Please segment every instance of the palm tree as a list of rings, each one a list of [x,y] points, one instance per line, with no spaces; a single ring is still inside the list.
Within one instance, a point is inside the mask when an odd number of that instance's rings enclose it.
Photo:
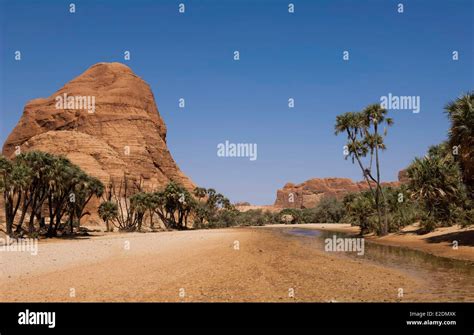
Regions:
[[[471,198],[474,198],[474,122],[474,91],[467,93],[445,106],[445,110],[451,122],[451,126],[449,132],[450,145],[453,146],[459,147],[459,155],[458,159],[463,175],[463,181],[468,187]]]
[[[70,162],[70,160],[62,156],[54,156],[51,166],[49,177],[48,204],[50,216],[50,224],[48,228],[48,236],[55,236],[58,228],[62,227],[61,220],[65,213],[70,213],[71,206],[70,204],[72,195],[77,196],[74,192],[76,187],[84,178],[84,172],[77,166]]]
[[[50,171],[54,157],[54,156],[48,153],[37,151],[32,151],[30,152],[22,153],[15,158],[20,161],[21,161],[31,169],[32,173],[32,178],[30,184],[28,197],[29,196],[31,203],[30,217],[28,224],[28,229],[29,233],[32,233],[34,229],[34,221],[35,217],[38,217],[41,225],[41,220],[43,204],[48,197],[50,186]],[[17,228],[18,232],[21,228],[20,224]]]
[[[222,208],[226,210],[234,210],[235,208],[232,204],[230,200],[228,198],[224,197],[223,196],[221,203]]]
[[[154,230],[154,224],[153,217],[155,209],[157,206],[156,198],[154,197],[154,193],[145,193],[144,202],[145,207],[148,212],[150,223],[150,229]]]
[[[114,219],[117,217],[118,213],[118,208],[117,204],[111,201],[106,201],[101,203],[98,209],[98,213],[101,219],[105,222],[106,226],[106,230],[107,232],[111,231],[109,223],[109,221]]]
[[[429,225],[426,230],[434,229],[436,224],[442,223],[445,224],[452,220],[451,209],[455,205],[460,205],[464,198],[465,194],[461,179],[460,171],[457,163],[453,160],[452,156],[446,155],[437,155],[429,154],[422,158],[416,158],[407,170],[408,175],[410,179],[408,187],[411,193],[411,197],[416,200],[424,207],[427,212],[427,217],[425,220]],[[430,152],[436,152],[440,150],[431,149]]]
[[[130,197],[130,205],[131,211],[134,215],[133,220],[133,228],[130,229],[136,229],[140,232],[145,213],[148,208],[148,199],[147,193],[143,192],[139,192]]]
[[[370,218],[373,214],[374,208],[373,198],[370,193],[364,192],[353,196],[346,204],[346,210],[348,214],[350,220],[356,225],[360,227],[360,234],[363,235],[369,232],[371,228],[370,225]]]
[[[162,209],[157,212],[161,212],[160,217],[165,218],[164,222],[167,228],[182,229],[187,229],[187,220],[190,213],[197,205],[195,200],[189,191],[183,186],[173,181],[170,181],[162,192],[158,193],[159,195]],[[215,189],[211,191],[215,194]]]
[[[18,159],[12,162],[3,156],[0,156],[0,165],[1,187],[2,188],[5,205],[6,227],[6,232],[9,236],[13,236],[13,226],[17,212],[21,205],[21,216],[17,230],[19,231],[20,229],[30,202],[30,198],[28,194],[28,190],[31,183],[32,173],[31,169],[20,160]]]
[[[380,104],[373,104],[368,106],[361,112],[347,112],[336,117],[335,134],[345,133],[348,141],[346,145],[348,153],[345,158],[351,157],[353,163],[357,162],[362,171],[363,176],[367,183],[370,191],[374,198],[377,211],[381,234],[384,235],[388,233],[388,222],[385,206],[381,206],[381,197],[385,205],[385,199],[381,185],[380,160],[379,151],[387,149],[382,140],[387,133],[387,128],[393,124],[393,120],[387,117],[387,110],[381,107]],[[365,166],[362,159],[370,155],[369,163]],[[372,172],[372,166],[375,157],[376,174],[374,176]],[[381,127],[385,128],[381,135]],[[382,225],[382,215],[385,220]],[[376,186],[374,191],[373,182]]]
[[[363,112],[365,121],[365,125],[364,129],[365,135],[365,139],[371,153],[370,165],[369,166],[369,172],[372,167],[372,158],[375,150],[376,174],[376,180],[373,180],[377,186],[375,203],[378,209],[379,216],[380,218],[380,196],[382,196],[384,203],[383,209],[384,223],[382,231],[382,235],[386,235],[388,232],[388,222],[386,210],[386,200],[381,186],[380,173],[379,150],[385,150],[386,148],[383,142],[383,138],[379,133],[380,129],[378,128],[385,124],[384,137],[387,133],[387,127],[393,125],[393,119],[386,117],[387,113],[386,109],[381,107],[380,104],[372,104],[365,108]],[[371,125],[373,128],[373,132],[371,135],[370,131]]]
[[[163,190],[159,190],[161,191],[156,191],[151,194],[151,199],[150,201],[153,205],[153,212],[157,214],[164,225],[168,230],[170,227],[170,221],[169,219],[170,213],[166,211],[166,202],[165,191]]]
[[[85,208],[93,196],[100,198],[104,191],[104,186],[100,180],[94,177],[88,175],[82,171],[78,171],[78,182],[74,187],[75,201],[68,204],[71,206],[70,211],[70,215],[69,220],[70,224],[70,228],[71,234],[73,231],[73,221],[74,217],[77,218],[77,223],[80,227],[80,221],[83,216],[91,214],[88,212],[84,212]]]
[[[10,182],[10,175],[13,168],[12,162],[2,155],[0,155],[0,166],[1,184],[1,188],[3,192],[5,210],[6,222],[6,231],[7,235],[11,236],[12,234],[13,219],[12,215],[13,211],[13,199],[14,195],[13,193],[13,189]]]
[[[62,227],[61,220],[65,213],[69,213],[71,232],[73,219],[75,215],[80,219],[85,206],[93,195],[100,196],[104,189],[102,183],[97,179],[89,176],[78,167],[70,162],[67,158],[37,151],[32,151],[18,155],[12,162],[0,155],[0,182],[5,202],[5,208],[8,234],[12,235],[12,229],[16,213],[21,207],[21,216],[17,223],[16,233],[21,232],[24,220],[29,210],[28,234],[35,234],[35,218],[40,222],[40,229],[44,224],[42,216],[43,204],[47,200],[49,210],[50,222],[48,229],[48,235],[55,235],[57,228]]]
[[[207,191],[206,188],[198,187],[197,187],[193,190],[193,194],[200,200],[206,196],[207,195]]]
[[[27,213],[28,208],[31,202],[31,198],[29,192],[30,187],[32,178],[32,171],[29,167],[18,160],[15,160],[10,176],[10,181],[13,191],[17,198],[15,207],[11,217],[14,219],[16,215],[18,209],[18,205],[21,200],[21,215],[16,230],[17,232],[21,231],[21,227],[25,217]]]
[[[363,176],[367,183],[372,193],[373,193],[372,185],[367,174],[365,172],[366,170],[361,159],[366,156],[368,152],[367,146],[363,142],[359,140],[359,136],[363,133],[364,125],[363,114],[356,112],[347,112],[336,117],[335,135],[338,135],[342,133],[346,133],[348,139],[347,146],[348,153],[345,158],[351,157],[353,163],[357,162],[363,173]]]

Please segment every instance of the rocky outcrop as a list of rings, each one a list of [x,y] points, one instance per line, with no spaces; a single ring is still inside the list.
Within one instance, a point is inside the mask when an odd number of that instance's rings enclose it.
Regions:
[[[37,150],[64,155],[91,175],[97,177],[105,184],[113,178],[120,178],[126,173],[133,179],[143,178],[143,186],[150,189],[160,187],[173,179],[189,189],[195,188],[193,182],[181,172],[168,150],[166,142],[166,126],[158,112],[153,94],[148,84],[140,78],[128,67],[119,63],[100,63],[93,66],[77,77],[66,84],[50,97],[32,100],[25,107],[21,119],[4,144],[3,154],[8,157],[12,157],[17,149],[22,151]]]
[[[404,170],[400,170],[398,174],[398,178],[399,182],[403,184],[407,184],[409,181],[409,177],[407,171],[407,169],[402,169]]]
[[[284,208],[311,208],[316,206],[323,197],[334,197],[341,200],[346,194],[353,192],[358,192],[370,189],[365,181],[355,182],[348,178],[315,178],[306,181],[300,184],[287,183],[283,188],[278,190],[276,200],[274,204],[275,207]],[[383,183],[387,186],[398,186],[400,182]]]

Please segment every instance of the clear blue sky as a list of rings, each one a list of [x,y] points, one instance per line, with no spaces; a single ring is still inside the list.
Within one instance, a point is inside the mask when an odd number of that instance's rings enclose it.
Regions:
[[[1,78],[0,95],[1,131],[0,140],[2,144],[19,119],[26,102],[34,98],[49,96],[67,82],[97,62],[122,61],[151,85],[160,112],[168,127],[168,145],[180,168],[199,185],[215,188],[235,201],[249,201],[256,204],[273,204],[276,190],[288,182],[301,182],[313,177],[349,177],[360,181],[360,170],[342,157],[343,137],[333,136],[335,115],[348,111],[359,110],[390,92],[396,95],[417,95],[421,97],[421,112],[393,111],[394,124],[387,139],[388,151],[382,156],[383,180],[395,180],[399,170],[407,166],[414,157],[424,154],[429,145],[438,143],[446,137],[448,125],[442,106],[460,94],[474,88],[473,69],[473,0],[435,1],[336,1],[219,1],[215,0],[149,1],[1,1]],[[245,158],[218,158],[216,146],[225,140],[258,144],[258,158],[255,162]],[[296,12],[290,15],[286,9],[289,2],[296,3]],[[296,107],[288,110],[287,101],[290,96],[296,99]],[[350,62],[342,61],[342,50],[350,50]],[[460,51],[459,62],[451,61],[452,50]],[[14,50],[22,50],[22,61],[14,61]],[[123,50],[131,50],[131,61],[123,61]],[[76,3],[76,14],[68,14],[69,2]],[[178,14],[179,2],[186,3],[186,14]],[[186,109],[178,109],[179,97],[186,98]],[[404,2],[405,12],[399,15],[396,10],[399,2]],[[233,50],[240,50],[241,61],[233,61]]]

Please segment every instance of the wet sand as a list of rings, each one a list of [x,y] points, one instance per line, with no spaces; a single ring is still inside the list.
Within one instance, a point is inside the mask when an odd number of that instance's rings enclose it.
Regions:
[[[339,256],[313,247],[300,238],[282,233],[280,229],[262,227],[152,233],[131,233],[125,234],[111,233],[86,239],[40,242],[37,257],[25,252],[0,252],[1,284],[0,301],[224,301],[228,302],[245,301],[314,301],[318,302],[339,301],[423,301],[429,299],[418,291],[426,282],[397,270],[358,260]],[[398,288],[405,290],[403,298],[398,297]]]

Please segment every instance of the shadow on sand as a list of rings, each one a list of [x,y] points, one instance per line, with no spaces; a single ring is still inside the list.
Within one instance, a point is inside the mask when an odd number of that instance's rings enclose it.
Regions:
[[[431,243],[436,243],[447,242],[452,243],[453,241],[457,241],[461,245],[470,246],[474,246],[474,230],[469,230],[471,231],[464,231],[454,232],[436,236],[434,236],[424,239],[428,242]]]

